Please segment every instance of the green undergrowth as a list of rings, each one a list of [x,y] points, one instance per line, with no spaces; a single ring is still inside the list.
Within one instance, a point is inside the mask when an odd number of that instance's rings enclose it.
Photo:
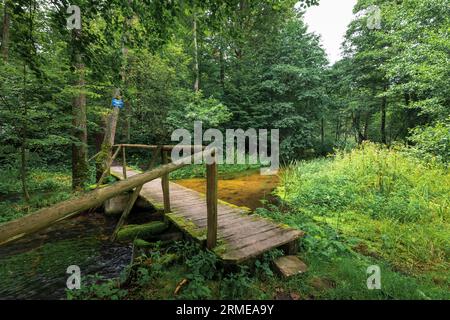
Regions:
[[[191,300],[204,299],[246,299],[255,298],[262,299],[272,297],[260,287],[260,282],[266,278],[274,276],[270,268],[270,262],[273,258],[274,253],[270,253],[258,261],[258,266],[252,270],[247,267],[239,267],[226,272],[219,262],[216,255],[209,251],[202,250],[197,244],[190,242],[177,242],[169,246],[163,247],[157,243],[136,258],[131,266],[124,271],[120,279],[110,280],[104,280],[98,277],[92,277],[82,280],[81,290],[67,290],[67,299],[187,299]]]
[[[30,198],[28,202],[24,201],[22,194],[22,187],[20,182],[19,173],[16,169],[10,168],[1,168],[0,173],[2,178],[0,181],[0,223],[6,222],[18,218],[42,208],[70,198],[73,195],[71,189],[71,176],[69,170],[62,168],[34,168],[30,170],[27,181]]]
[[[257,170],[262,166],[258,164],[218,164],[218,176],[223,179],[231,179],[237,175],[247,171],[253,170]],[[185,167],[184,167],[170,173],[170,178],[174,180],[188,179],[193,178],[202,178],[206,177],[206,165],[190,165]]]
[[[270,285],[284,288],[285,292],[294,292],[304,299],[450,299],[448,290],[450,283],[445,272],[411,274],[398,269],[395,265],[378,255],[361,250],[361,240],[357,238],[344,236],[332,225],[316,220],[313,216],[304,214],[286,206],[279,208],[270,205],[268,209],[258,209],[258,214],[285,223],[294,228],[303,230],[306,234],[301,241],[299,257],[308,265],[308,271],[302,276],[289,279],[280,284],[275,281]],[[381,290],[368,290],[367,285],[368,272],[367,268],[374,265],[379,266],[381,271]]]
[[[450,211],[450,175],[448,169],[438,163],[426,163],[408,155],[401,150],[388,149],[372,144],[366,144],[348,153],[337,153],[334,158],[295,163],[282,172],[280,188],[276,191],[285,204],[281,210],[264,211],[264,215],[308,232],[302,243],[312,255],[326,256],[332,259],[342,259],[342,255],[335,252],[345,251],[362,261],[372,260],[395,273],[391,278],[398,282],[395,287],[406,287],[401,293],[387,295],[386,297],[403,298],[410,296],[405,291],[412,291],[410,298],[419,298],[423,292],[425,297],[444,297],[450,286],[448,274],[449,267]],[[409,286],[401,282],[402,277],[408,280]],[[321,264],[319,258],[313,265]]]
[[[153,243],[135,259],[134,264],[125,270],[120,279],[104,280],[98,277],[88,277],[82,280],[81,290],[66,291],[69,299],[186,299],[190,300],[207,299],[295,299],[301,300],[324,299],[448,299],[448,290],[435,284],[431,279],[414,277],[396,271],[386,262],[351,251],[337,239],[333,241],[330,234],[321,241],[309,239],[302,244],[302,251],[299,256],[308,266],[307,272],[287,279],[283,278],[273,271],[272,261],[283,253],[278,250],[273,250],[254,262],[251,266],[236,266],[230,269],[225,269],[211,252],[202,250],[198,245],[190,242],[178,242],[174,245],[163,247]],[[382,286],[380,290],[368,290],[366,268],[371,265],[380,265]],[[274,215],[276,211],[268,211],[260,214]]]

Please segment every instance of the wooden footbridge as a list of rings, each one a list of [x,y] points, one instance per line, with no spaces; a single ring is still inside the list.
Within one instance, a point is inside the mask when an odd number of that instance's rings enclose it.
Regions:
[[[260,255],[274,248],[282,247],[291,255],[296,249],[297,239],[303,235],[301,231],[292,229],[256,215],[251,215],[250,209],[236,206],[217,199],[217,192],[218,185],[217,176],[217,164],[206,165],[207,178],[206,176],[207,191],[206,195],[169,181],[168,175],[153,180],[143,185],[140,191],[140,196],[157,207],[163,208],[167,218],[190,237],[202,243],[206,242],[207,247],[213,250],[225,262],[238,263]],[[122,165],[111,166],[111,174],[120,180],[137,175],[136,171],[126,167],[125,152],[125,147],[136,147],[133,145],[118,145],[123,151]],[[168,152],[172,149],[168,146],[160,152],[163,164],[168,161]],[[145,146],[156,150],[157,146]]]
[[[161,207],[164,211],[165,217],[187,235],[193,239],[205,244],[207,248],[214,251],[225,263],[239,263],[262,254],[274,248],[283,248],[290,255],[297,250],[297,241],[304,233],[276,223],[270,220],[251,214],[249,209],[240,207],[218,200],[217,195],[218,182],[217,177],[217,165],[215,161],[211,164],[206,164],[206,173],[207,195],[202,194],[169,181],[169,173],[208,155],[215,159],[215,149],[198,149],[194,146],[187,146],[195,151],[188,161],[181,161],[169,163],[168,154],[175,146],[125,145],[115,145],[116,150],[110,160],[107,168],[99,180],[97,189],[72,200],[65,201],[51,207],[42,209],[25,217],[0,225],[0,244],[12,241],[22,236],[44,228],[50,224],[102,204],[106,200],[127,191],[134,190],[112,236],[113,241],[118,231],[125,222],[138,196],[142,197],[157,207]],[[126,162],[126,148],[144,148],[153,150],[151,163],[145,172],[140,173],[127,167]],[[103,180],[109,172],[114,176],[121,180],[111,185],[101,186]],[[122,165],[112,165],[122,149]],[[153,168],[160,156],[161,166]]]

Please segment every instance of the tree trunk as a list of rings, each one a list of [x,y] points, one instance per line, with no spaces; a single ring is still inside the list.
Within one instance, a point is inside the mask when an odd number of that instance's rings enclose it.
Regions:
[[[361,132],[360,123],[360,114],[358,111],[356,114],[352,115],[353,121],[353,126],[355,133],[355,139],[358,144],[361,144],[364,140],[364,136]]]
[[[74,55],[74,66],[77,77],[77,81],[76,85],[78,90],[80,90],[76,97],[73,98],[72,107],[72,114],[73,118],[72,122],[73,128],[73,136],[75,141],[72,145],[72,188],[75,190],[79,190],[83,188],[88,179],[87,145],[87,126],[86,103],[86,95],[83,91],[85,86],[85,67],[82,56],[80,52],[76,52]],[[81,31],[73,30],[72,36],[76,38],[78,37]],[[77,46],[77,41],[75,40],[73,45]]]
[[[370,115],[368,111],[365,116],[364,128],[362,136],[364,141],[367,140],[368,140],[368,129],[370,117]]]
[[[20,136],[21,140],[20,155],[21,153],[20,175],[21,179],[22,189],[24,200],[28,202],[30,198],[27,185],[27,159],[26,154],[27,140],[28,122],[27,124],[28,118],[27,120],[28,115],[27,96],[25,92],[26,88],[26,79],[27,73],[26,66],[24,63],[23,70],[23,88],[24,92],[23,97],[22,123],[21,134]]]
[[[4,61],[7,61],[9,56],[9,46],[10,24],[11,18],[9,9],[10,10],[9,6],[10,6],[9,0],[6,0],[4,4],[3,24],[2,25],[2,36],[1,40],[2,40],[0,51]]]
[[[383,95],[381,106],[381,111],[380,109],[381,115],[381,124],[380,129],[381,137],[381,141],[383,144],[387,144],[386,133],[386,112],[387,98],[384,96]]]
[[[98,181],[102,175],[105,169],[104,164],[104,159],[101,157],[104,156],[103,150],[103,146],[105,139],[106,132],[108,125],[109,114],[107,115],[103,115],[101,119],[102,123],[101,129],[102,128],[103,128],[101,132],[96,133],[95,136],[96,141],[95,141],[97,156],[95,159],[96,171],[96,181]]]
[[[200,80],[199,67],[198,50],[197,31],[197,19],[195,14],[194,12],[193,21],[193,32],[194,52],[194,74],[195,78],[194,83],[194,91],[197,92],[199,91],[199,85]]]
[[[324,130],[324,117],[322,117],[321,120],[321,143],[322,153],[324,150],[324,133],[325,135]]]
[[[225,91],[225,69],[224,54],[222,45],[221,45],[219,53],[220,57],[219,55],[220,62],[219,60],[220,66],[220,84],[222,88],[222,92],[224,95]]]
[[[341,125],[340,120],[340,116],[338,113],[337,121],[336,121],[335,138],[335,143],[337,143],[339,141],[340,137],[340,129]]]
[[[111,153],[112,147],[115,142],[115,135],[117,124],[119,112],[119,108],[115,106],[111,113],[106,117],[105,122],[105,128],[103,142],[101,148],[100,154],[97,158],[96,172],[96,176],[97,180],[101,177],[103,173],[107,168],[111,160],[112,155]]]

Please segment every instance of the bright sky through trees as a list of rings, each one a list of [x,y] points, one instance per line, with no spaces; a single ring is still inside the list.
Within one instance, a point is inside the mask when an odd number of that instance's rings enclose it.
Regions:
[[[307,9],[305,16],[305,20],[309,27],[309,30],[321,35],[322,43],[327,53],[329,59],[332,64],[341,58],[340,47],[344,37],[347,26],[352,21],[352,10],[357,0],[321,0],[319,6],[314,6]]]

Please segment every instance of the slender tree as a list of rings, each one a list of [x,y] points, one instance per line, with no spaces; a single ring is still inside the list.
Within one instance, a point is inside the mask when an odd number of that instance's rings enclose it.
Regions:
[[[10,0],[5,0],[3,10],[4,10],[3,17],[1,39],[1,44],[0,51],[3,58],[6,62],[8,60],[9,52],[9,48],[10,28],[11,18],[10,9],[11,3],[10,5]]]

